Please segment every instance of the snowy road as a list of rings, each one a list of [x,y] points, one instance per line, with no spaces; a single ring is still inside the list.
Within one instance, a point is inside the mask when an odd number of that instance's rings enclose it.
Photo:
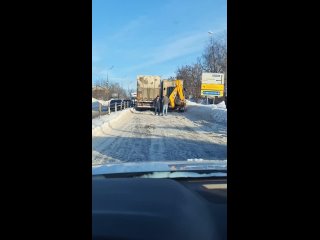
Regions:
[[[227,130],[225,124],[214,123],[204,117],[204,114],[197,114],[195,106],[190,106],[188,110],[184,113],[169,112],[167,116],[155,116],[153,112],[149,111],[137,112],[131,109],[124,112],[116,120],[105,125],[99,134],[94,134],[92,146],[93,150],[93,165],[114,162],[164,161],[176,161],[192,159],[202,159],[206,160],[223,159],[227,159]]]

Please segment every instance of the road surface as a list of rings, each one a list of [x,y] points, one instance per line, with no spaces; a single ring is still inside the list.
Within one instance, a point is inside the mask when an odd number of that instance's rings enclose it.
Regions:
[[[192,113],[192,106],[185,113],[169,112],[167,116],[155,116],[153,112],[149,111],[138,112],[131,109],[122,114],[121,118],[114,121],[107,126],[99,136],[93,136],[93,165],[117,162],[166,161],[184,161],[190,159],[219,160],[223,160],[227,159],[227,131],[226,126],[222,124],[209,122],[201,114],[196,115]]]

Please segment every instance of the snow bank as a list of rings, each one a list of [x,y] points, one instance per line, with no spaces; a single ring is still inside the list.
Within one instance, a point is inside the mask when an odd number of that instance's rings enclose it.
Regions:
[[[213,123],[217,122],[226,125],[227,123],[227,110],[224,101],[220,103],[215,105],[215,104],[206,105],[189,101],[187,99],[187,112],[188,114],[192,114],[201,115],[204,119],[208,121],[212,121]]]
[[[187,100],[187,106],[201,106],[206,107],[219,108],[226,109],[226,106],[224,101],[223,101],[218,104],[208,104],[207,106],[206,101],[202,101],[201,103],[197,103],[192,101]]]
[[[110,101],[111,100],[107,101],[100,100],[93,98],[92,99],[92,109],[95,105],[95,107],[98,106],[99,108],[99,103],[103,105],[104,106],[108,106],[108,105]]]
[[[109,115],[104,115],[99,118],[96,118],[92,119],[92,135],[93,137],[98,136],[105,135],[104,132],[108,130],[110,128],[110,124],[111,124],[119,119],[123,117],[130,112],[130,108],[128,108],[126,109],[121,111],[113,112]]]
[[[189,106],[201,105],[197,103],[192,101],[186,100],[187,104],[187,108]]]
[[[226,109],[225,101],[224,101],[220,102],[221,103],[214,105],[217,106],[218,108],[222,108]]]
[[[95,111],[99,111],[99,104],[103,105],[102,106],[101,110],[103,111],[107,111],[107,107],[109,106],[111,100],[106,101],[100,100],[98,100],[94,98],[92,98],[92,109],[93,113]]]

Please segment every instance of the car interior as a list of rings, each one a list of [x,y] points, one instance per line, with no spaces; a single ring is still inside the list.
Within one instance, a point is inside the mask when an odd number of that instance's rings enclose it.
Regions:
[[[111,239],[132,240],[144,239],[148,240],[153,239],[180,239],[223,240],[227,239],[227,177],[201,178],[194,178],[161,179],[118,177],[111,178],[104,175],[97,175],[92,177],[92,206],[93,240]]]

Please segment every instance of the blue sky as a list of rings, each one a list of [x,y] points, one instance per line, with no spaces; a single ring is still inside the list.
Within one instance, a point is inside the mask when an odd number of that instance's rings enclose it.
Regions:
[[[92,18],[92,83],[100,79],[108,77],[110,81],[120,83],[125,89],[129,88],[136,89],[136,75],[158,75],[164,78],[171,76],[175,76],[175,72],[178,66],[194,63],[201,54],[210,37],[207,31],[212,31],[214,35],[218,35],[227,30],[227,0],[104,0],[92,0],[93,7]]]

